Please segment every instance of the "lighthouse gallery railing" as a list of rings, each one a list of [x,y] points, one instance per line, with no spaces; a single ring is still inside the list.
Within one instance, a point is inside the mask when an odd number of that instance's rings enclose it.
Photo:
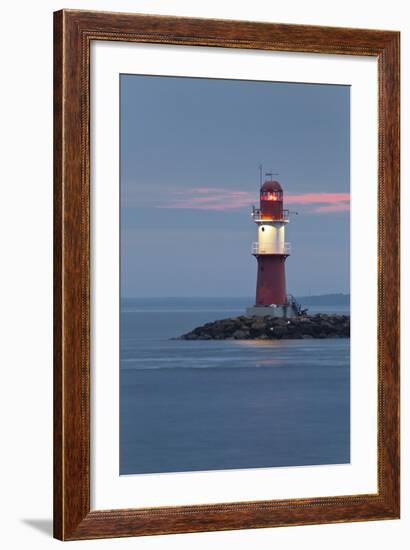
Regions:
[[[257,242],[252,242],[252,254],[280,254],[289,255],[291,252],[291,245],[289,242],[285,242],[282,247],[274,247],[265,245],[261,245]]]
[[[254,208],[253,209],[251,214],[254,222],[278,222],[282,221],[287,222],[289,221],[289,215],[290,213],[288,209],[283,210],[283,214],[282,218],[278,219],[269,218],[265,215],[266,216],[262,216],[261,211],[260,209]]]

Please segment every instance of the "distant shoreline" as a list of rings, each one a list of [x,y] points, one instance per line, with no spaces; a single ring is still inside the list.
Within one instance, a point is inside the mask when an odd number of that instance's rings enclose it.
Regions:
[[[337,305],[350,306],[350,294],[337,293],[339,294],[328,294],[320,295],[304,296],[296,297],[296,301],[304,305]]]

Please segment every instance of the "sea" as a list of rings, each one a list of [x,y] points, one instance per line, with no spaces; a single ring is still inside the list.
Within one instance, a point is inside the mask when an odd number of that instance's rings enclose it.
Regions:
[[[255,341],[184,341],[175,338],[207,322],[243,314],[253,300],[244,298],[129,298],[121,300],[120,357],[120,475],[139,474],[335,464],[350,463],[350,339]],[[309,306],[309,313],[334,313],[349,314],[349,307],[339,305]]]

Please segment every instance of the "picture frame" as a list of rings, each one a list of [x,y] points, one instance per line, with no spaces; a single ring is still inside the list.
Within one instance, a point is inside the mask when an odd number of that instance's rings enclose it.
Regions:
[[[67,10],[54,13],[54,536],[61,540],[74,540],[145,535],[377,520],[399,518],[400,502],[399,401],[400,391],[399,355],[399,112],[399,32],[235,21]],[[90,247],[90,51],[92,41],[124,42],[359,56],[370,56],[378,60],[378,234],[374,236],[378,243],[378,344],[377,348],[378,380],[377,451],[378,493],[365,494],[213,504],[126,509],[92,510],[90,504],[90,433],[91,415],[90,392],[91,334],[90,267],[92,263]]]

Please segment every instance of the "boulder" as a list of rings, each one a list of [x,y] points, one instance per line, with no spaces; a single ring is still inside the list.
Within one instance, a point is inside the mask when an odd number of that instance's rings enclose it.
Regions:
[[[316,314],[312,316],[305,315],[289,319],[266,316],[262,317],[250,317],[242,316],[209,322],[178,338],[179,339],[191,340],[256,339],[284,339],[333,338],[350,338],[350,317],[345,315]]]
[[[249,331],[245,330],[239,330],[241,329],[237,330],[232,334],[232,336],[233,338],[238,340],[243,339],[245,339],[249,337]]]

